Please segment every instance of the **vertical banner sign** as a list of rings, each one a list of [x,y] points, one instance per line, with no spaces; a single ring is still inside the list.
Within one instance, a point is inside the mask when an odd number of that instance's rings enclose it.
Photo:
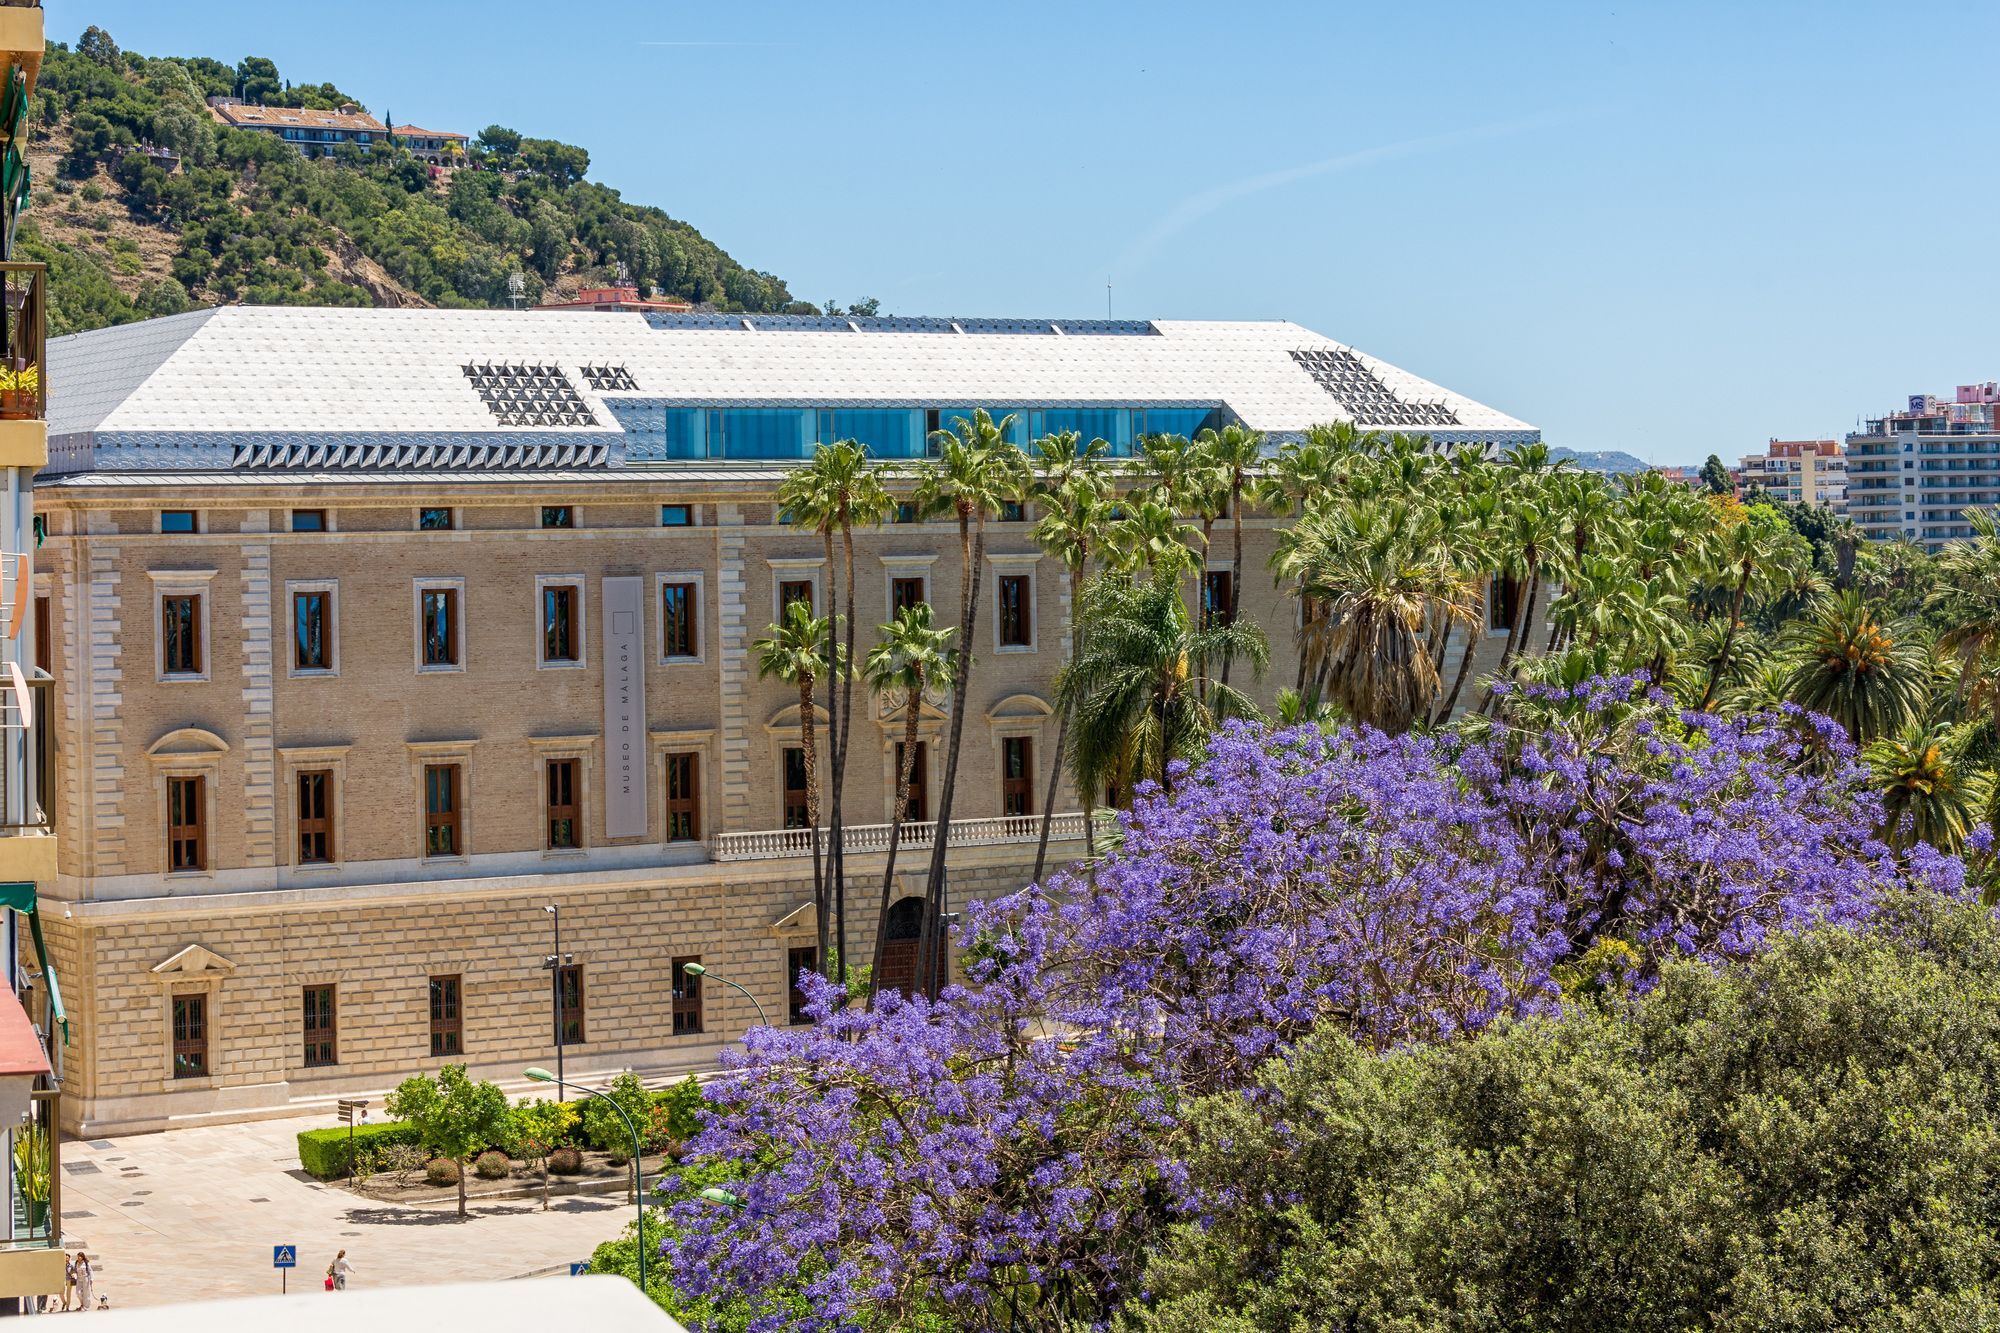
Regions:
[[[643,579],[638,577],[609,577],[602,579],[602,622],[604,626],[605,796],[606,836],[610,838],[643,837],[648,833],[647,758],[649,747],[644,698]]]

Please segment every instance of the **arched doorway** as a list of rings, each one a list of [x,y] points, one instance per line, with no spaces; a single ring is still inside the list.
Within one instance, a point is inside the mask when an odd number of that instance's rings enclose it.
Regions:
[[[905,995],[914,993],[925,903],[923,897],[904,897],[891,906],[885,928],[881,974],[878,980],[878,990],[894,989]],[[946,954],[942,930],[934,933],[936,954],[941,964]]]

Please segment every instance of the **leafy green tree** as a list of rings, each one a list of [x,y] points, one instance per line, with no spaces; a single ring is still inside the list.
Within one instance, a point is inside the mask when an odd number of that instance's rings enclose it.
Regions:
[[[248,103],[257,104],[269,104],[282,93],[282,85],[275,62],[265,57],[247,57],[235,67],[235,96]]]
[[[110,69],[120,69],[123,64],[123,55],[109,33],[99,26],[90,25],[77,42],[77,53],[85,59]]]
[[[1732,495],[1735,490],[1727,468],[1718,455],[1711,453],[1699,471],[1699,478],[1709,494],[1720,496]]]
[[[813,616],[811,606],[802,599],[784,606],[780,622],[770,626],[767,636],[753,643],[761,679],[775,678],[797,687],[801,749],[806,791],[805,831],[812,844],[818,940],[823,969],[830,966],[829,939],[831,912],[819,830],[820,772],[818,761],[818,722],[813,699],[817,682],[828,674],[830,661],[837,667],[844,659],[835,658],[838,650],[829,618]]]
[[[411,1125],[424,1149],[458,1163],[458,1216],[467,1216],[465,1182],[472,1159],[487,1147],[504,1139],[509,1131],[509,1106],[503,1093],[491,1082],[469,1080],[464,1065],[446,1064],[435,1076],[419,1075],[404,1080],[386,1099],[388,1114]]]
[[[1874,775],[1884,803],[1883,840],[1904,852],[1920,841],[1947,853],[1957,853],[1989,807],[1993,796],[1993,774],[1966,761],[1960,742],[1949,727],[1912,725],[1900,734],[1875,741],[1862,752]]]
[[[622,1155],[629,1153],[632,1144],[625,1124],[605,1102],[595,1097],[589,1097],[580,1102],[583,1132],[592,1145],[600,1151]],[[651,1095],[637,1074],[627,1071],[616,1076],[603,1092],[630,1116],[634,1126],[644,1126],[648,1120],[652,1103]]]
[[[509,1111],[509,1130],[514,1150],[519,1156],[540,1166],[542,1179],[542,1209],[547,1212],[550,1202],[550,1184],[547,1160],[549,1153],[562,1143],[577,1118],[573,1105],[544,1099],[531,1100],[523,1098]]]

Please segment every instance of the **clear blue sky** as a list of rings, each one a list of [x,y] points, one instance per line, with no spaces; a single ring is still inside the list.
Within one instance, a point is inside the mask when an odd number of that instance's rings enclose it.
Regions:
[[[780,274],[803,300],[877,298],[898,314],[1101,315],[1109,279],[1120,316],[1292,319],[1534,422],[1558,445],[1624,449],[1664,464],[1743,452],[1766,439],[1838,433],[1909,394],[2000,375],[2000,329],[1992,280],[2000,186],[1991,161],[1999,103],[1979,63],[2000,47],[2000,5],[1906,3],[1461,3],[958,3],[411,0],[310,5],[283,0],[46,0],[50,36],[71,42],[91,22],[144,54],[269,55],[291,81],[331,81],[400,120],[473,132],[492,122],[588,147],[595,177],[691,222],[744,263]]]

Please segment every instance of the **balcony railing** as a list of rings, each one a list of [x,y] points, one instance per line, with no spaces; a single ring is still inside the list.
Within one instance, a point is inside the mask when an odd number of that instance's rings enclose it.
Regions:
[[[711,843],[711,855],[716,862],[811,857],[814,830],[800,828],[717,834]],[[1033,843],[1040,838],[1040,815],[951,820],[947,845],[951,847]],[[846,826],[843,831],[843,846],[848,853],[864,854],[887,851],[893,824]],[[937,821],[905,822],[898,849],[930,849],[937,835]],[[1055,814],[1050,833],[1052,842],[1082,840],[1085,816],[1080,810]],[[823,851],[828,847],[828,830],[816,830]],[[1109,817],[1099,813],[1100,825]]]
[[[11,1140],[13,1155],[12,1228],[11,1239],[0,1235],[0,1249],[55,1248],[62,1244],[60,1094],[55,1088],[32,1092],[29,1116],[12,1129]]]
[[[46,419],[46,267],[38,263],[0,261],[0,419],[17,418]]]

